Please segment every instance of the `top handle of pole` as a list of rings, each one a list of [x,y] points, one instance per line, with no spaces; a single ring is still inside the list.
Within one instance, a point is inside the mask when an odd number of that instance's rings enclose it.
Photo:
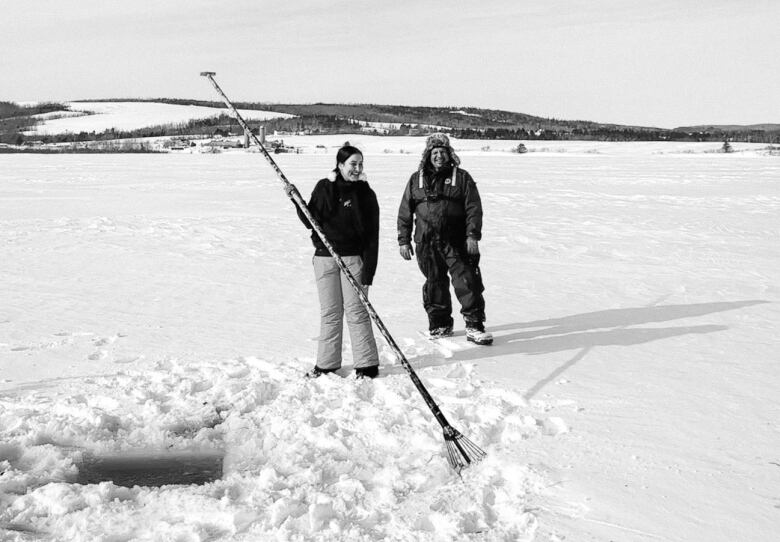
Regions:
[[[288,179],[273,159],[261,141],[252,131],[250,127],[224,92],[214,78],[217,73],[210,71],[201,71],[200,75],[207,78],[220,96],[230,112],[231,112],[247,136],[251,138],[255,145],[257,145],[266,160],[276,172],[278,177],[284,185],[289,197],[299,205],[305,205],[296,188]]]

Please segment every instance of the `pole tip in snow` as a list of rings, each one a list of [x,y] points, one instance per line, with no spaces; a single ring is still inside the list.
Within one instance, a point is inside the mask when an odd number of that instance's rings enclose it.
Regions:
[[[200,75],[205,77],[217,75],[216,74],[215,72],[208,71],[204,71],[200,73]]]

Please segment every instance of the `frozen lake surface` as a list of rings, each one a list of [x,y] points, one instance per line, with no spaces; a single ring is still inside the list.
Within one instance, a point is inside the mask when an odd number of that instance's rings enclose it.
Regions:
[[[724,542],[774,539],[780,505],[780,413],[777,328],[780,323],[780,158],[745,144],[737,154],[715,154],[718,144],[623,144],[538,142],[528,155],[508,154],[506,143],[461,143],[463,165],[478,182],[485,210],[482,268],[493,347],[469,347],[460,336],[439,350],[418,335],[427,326],[420,299],[421,276],[415,264],[400,259],[395,238],[395,215],[405,181],[418,164],[422,139],[355,137],[382,212],[379,269],[370,295],[374,306],[452,423],[489,453],[487,459],[456,477],[444,459],[441,432],[408,378],[383,343],[381,378],[368,382],[353,380],[348,347],[341,375],[306,382],[300,376],[314,364],[318,317],[311,244],[272,171],[259,154],[183,155],[0,155],[0,539],[7,540],[555,540],[651,540]],[[131,454],[138,451],[222,458],[222,478],[203,484],[123,487],[109,482],[81,485],[79,468],[87,457]],[[336,138],[290,140],[307,152],[274,157],[305,197],[334,164]]]

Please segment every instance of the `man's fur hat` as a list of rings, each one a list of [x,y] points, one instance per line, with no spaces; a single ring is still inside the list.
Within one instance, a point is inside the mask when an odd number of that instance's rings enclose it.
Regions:
[[[423,153],[420,168],[423,169],[430,168],[430,157],[433,149],[439,147],[445,148],[448,152],[450,159],[450,164],[453,166],[460,166],[460,160],[451,146],[447,135],[442,133],[433,133],[427,139],[425,149]]]

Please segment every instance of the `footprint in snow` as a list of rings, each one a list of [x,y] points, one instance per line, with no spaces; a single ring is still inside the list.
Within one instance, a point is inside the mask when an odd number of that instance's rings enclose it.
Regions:
[[[132,363],[141,359],[143,357],[141,356],[124,356],[126,357],[121,357],[114,360],[113,363],[118,364],[127,364]]]
[[[540,423],[542,430],[545,435],[554,436],[569,432],[569,428],[562,418],[556,417],[550,417]]]
[[[114,335],[116,336],[108,337],[104,337],[96,339],[93,342],[94,345],[99,347],[100,346],[104,346],[112,344],[116,341],[119,336],[120,335]]]

